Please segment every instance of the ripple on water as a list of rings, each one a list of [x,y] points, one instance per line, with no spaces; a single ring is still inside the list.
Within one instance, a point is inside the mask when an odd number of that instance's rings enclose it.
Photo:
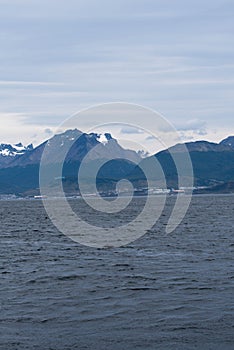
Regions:
[[[234,349],[234,306],[233,291],[234,283],[233,226],[234,196],[199,196],[193,198],[189,212],[180,226],[170,235],[165,235],[165,225],[173,204],[170,199],[158,224],[139,240],[125,247],[105,250],[88,248],[78,245],[59,233],[49,220],[45,220],[46,214],[40,201],[2,201],[0,209],[1,222],[0,271],[1,278],[0,291],[0,350],[43,349],[67,350],[72,349],[145,349]]]

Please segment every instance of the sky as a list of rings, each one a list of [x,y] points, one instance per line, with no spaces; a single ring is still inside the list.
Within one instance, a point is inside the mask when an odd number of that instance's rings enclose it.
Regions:
[[[78,111],[97,104],[115,102],[135,103],[156,110],[175,126],[184,142],[204,139],[216,142],[234,133],[234,2],[230,0],[117,0],[0,0],[0,143],[11,143],[38,144],[52,135],[63,121]],[[125,128],[120,128],[116,137],[121,137],[121,133],[134,135],[134,131],[126,132]],[[86,120],[81,115],[79,129],[85,127]]]

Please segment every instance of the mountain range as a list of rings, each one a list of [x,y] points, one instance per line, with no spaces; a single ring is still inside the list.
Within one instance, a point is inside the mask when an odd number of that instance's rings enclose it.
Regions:
[[[31,144],[27,146],[26,147],[21,144],[23,143],[19,143],[17,144],[12,145],[10,144],[0,144],[0,167],[7,166],[12,160],[16,159],[20,156],[24,154],[28,151],[29,151],[33,150],[33,145]]]
[[[167,187],[178,187],[178,179],[176,167],[171,156],[170,152],[176,153],[178,159],[183,160],[184,154],[184,145],[178,144],[169,149],[157,153],[149,157],[141,158],[141,152],[125,149],[108,133],[101,135],[94,133],[87,134],[76,129],[69,130],[55,136],[34,148],[32,145],[24,146],[20,143],[14,145],[6,144],[0,144],[0,194],[10,194],[23,195],[37,194],[39,190],[39,170],[42,153],[46,145],[50,148],[50,160],[48,160],[48,166],[51,170],[51,163],[56,164],[59,162],[60,156],[64,149],[69,149],[64,161],[63,172],[64,185],[69,193],[76,193],[79,189],[77,183],[77,174],[82,161],[86,162],[88,169],[106,160],[106,164],[102,166],[98,174],[97,181],[99,188],[105,191],[114,189],[117,181],[123,178],[129,179],[136,188],[146,187],[147,183],[146,179],[140,168],[134,164],[139,163],[145,167],[150,166],[152,157],[156,158],[160,164],[166,177]],[[217,186],[223,186],[231,191],[230,183],[234,182],[234,136],[230,136],[219,143],[214,143],[206,141],[200,141],[185,143],[192,161],[194,172],[194,186],[207,186],[210,188]],[[159,174],[152,170],[151,180],[155,182],[155,187],[160,187],[162,180]],[[89,182],[87,170],[87,187]],[[93,149],[93,153],[89,151]]]
[[[87,134],[75,129],[73,130],[68,130],[63,133],[59,134],[44,142],[35,148],[31,145],[24,147],[21,143],[13,146],[4,144],[0,145],[0,169],[3,168],[23,167],[31,165],[37,165],[40,163],[42,154],[46,144],[50,147],[50,157],[54,163],[58,162],[60,159],[60,154],[63,149],[69,149],[69,152],[66,158],[66,163],[81,162],[87,154],[87,160],[91,161],[95,159],[119,158],[129,158],[133,161],[139,162],[141,156],[135,151],[122,148],[118,143],[116,139],[112,138],[111,134],[107,133],[101,135],[93,133]],[[89,156],[89,151],[99,144],[98,150],[95,149],[95,155],[93,151],[92,156]]]

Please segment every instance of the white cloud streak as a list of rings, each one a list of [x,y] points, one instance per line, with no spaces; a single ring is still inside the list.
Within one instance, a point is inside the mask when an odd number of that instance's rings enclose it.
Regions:
[[[0,86],[40,86],[62,86],[65,84],[63,83],[56,82],[38,81],[18,81],[4,80],[0,80]]]

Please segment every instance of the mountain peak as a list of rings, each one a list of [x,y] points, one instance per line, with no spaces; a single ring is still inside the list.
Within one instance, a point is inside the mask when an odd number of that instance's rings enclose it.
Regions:
[[[234,136],[230,136],[220,142],[220,144],[229,146],[230,147],[234,149]]]
[[[83,134],[82,131],[81,131],[76,128],[74,129],[69,129],[63,132],[62,130],[60,133],[59,133],[53,136],[52,138],[55,137],[60,137],[64,138],[69,139],[72,141],[77,138]]]
[[[22,148],[23,147],[24,147],[21,142],[20,143],[14,144],[14,146]]]
[[[18,149],[17,152],[22,152],[20,157],[11,158],[10,162],[4,162],[0,158],[0,167],[4,167],[8,166],[13,167],[20,167],[30,165],[40,164],[41,157],[44,150],[45,145],[49,146],[50,152],[50,158],[48,162],[52,161],[60,163],[61,153],[65,153],[65,163],[81,162],[86,156],[86,161],[105,159],[116,159],[114,158],[128,159],[134,162],[140,162],[140,157],[135,151],[126,149],[119,145],[117,140],[113,138],[110,133],[101,134],[93,133],[84,133],[77,129],[70,129],[53,136],[51,138],[28,153],[26,151],[31,149],[32,146],[30,145],[22,151],[21,148],[24,147],[21,143],[16,144],[14,147]],[[88,152],[93,148],[93,152]]]

